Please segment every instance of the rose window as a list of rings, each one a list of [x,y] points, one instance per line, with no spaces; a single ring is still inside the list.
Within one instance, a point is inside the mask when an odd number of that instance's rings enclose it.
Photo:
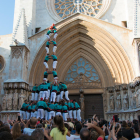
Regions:
[[[79,12],[84,14],[87,15],[94,17],[96,17],[96,16],[100,11],[102,7],[103,3],[104,0],[55,0],[55,9],[57,13],[60,17],[64,19],[73,14]]]
[[[88,82],[100,82],[100,79],[97,72],[93,66],[92,64],[82,57],[80,58],[73,63],[70,67],[65,78],[65,82],[70,82],[75,83],[75,80],[81,75],[79,74],[83,74],[86,78],[87,80],[88,78]]]

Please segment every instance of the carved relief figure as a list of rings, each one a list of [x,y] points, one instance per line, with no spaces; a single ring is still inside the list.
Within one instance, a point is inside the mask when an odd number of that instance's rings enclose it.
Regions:
[[[7,110],[12,110],[12,94],[10,93],[7,98]]]
[[[25,97],[23,93],[20,93],[19,98],[19,104],[18,109],[21,109],[23,102],[24,104],[24,99]]]
[[[138,100],[138,108],[140,105],[140,89],[138,89],[136,93],[136,96]]]
[[[134,92],[132,93],[132,97],[133,101],[132,99],[133,107],[134,108],[136,108],[136,93]]]
[[[7,95],[5,95],[2,100],[3,101],[2,104],[2,110],[6,110],[6,101]]]
[[[13,110],[17,110],[18,102],[18,95],[17,90],[16,90],[13,96]]]
[[[128,109],[128,96],[126,92],[123,97],[123,108],[124,110]]]
[[[121,95],[118,93],[116,98],[117,110],[120,110],[121,108]]]
[[[114,98],[113,93],[110,97],[110,111],[114,111]]]

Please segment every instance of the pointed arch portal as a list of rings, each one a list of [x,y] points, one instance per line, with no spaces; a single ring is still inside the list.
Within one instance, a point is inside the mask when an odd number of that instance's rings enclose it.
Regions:
[[[117,84],[127,83],[131,82],[134,77],[134,73],[129,59],[126,53],[123,48],[120,44],[110,33],[105,30],[101,28],[96,24],[94,22],[95,19],[84,15],[79,15],[79,14],[72,17],[68,18],[57,24],[56,25],[58,29],[57,46],[57,51],[58,63],[57,70],[59,78],[60,81],[64,81],[67,73],[68,69],[74,61],[80,57],[82,57],[89,61],[94,67],[98,73],[103,88],[106,87],[113,86]],[[43,62],[45,57],[46,53],[44,50],[47,39],[46,41],[45,39],[43,44],[40,48],[33,62],[29,78],[29,83],[31,84],[40,83],[42,82],[43,74],[45,69],[42,62]],[[52,63],[51,60],[49,64],[51,68]],[[50,52],[51,54],[52,52],[52,46]],[[52,76],[50,76],[51,80]]]

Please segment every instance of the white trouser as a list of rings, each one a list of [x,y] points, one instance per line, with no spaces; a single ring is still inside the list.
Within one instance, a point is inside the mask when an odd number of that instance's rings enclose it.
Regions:
[[[44,109],[38,109],[37,116],[37,118],[42,118],[40,119],[44,118]]]
[[[76,110],[73,110],[73,118],[76,119]]]
[[[64,91],[61,91],[60,94],[61,101],[63,98]]]
[[[54,46],[53,49],[53,53],[55,53],[57,49],[57,46]]]
[[[63,117],[64,121],[67,121],[67,117],[68,113],[63,113]]]
[[[46,49],[47,54],[49,54],[49,48],[47,46]]]
[[[61,112],[56,112],[56,115],[62,115]]]
[[[47,62],[43,62],[46,68],[49,68]]]
[[[72,118],[72,110],[70,110],[68,111],[69,117],[71,120]]]
[[[44,91],[40,91],[40,98],[43,98],[44,100],[45,96],[45,92]]]
[[[81,110],[79,109],[75,112],[77,112],[77,120],[80,121],[81,121],[81,117],[80,114]]]
[[[21,110],[20,113],[20,115],[21,119],[25,120],[26,118],[26,112]]]
[[[54,35],[54,38],[55,40],[58,34],[56,32]]]
[[[45,36],[48,38],[49,41],[50,37],[49,35],[48,35]]]
[[[65,91],[65,96],[66,100],[69,100],[68,95],[69,92],[67,91]]]
[[[34,113],[36,112],[31,112],[31,114],[30,118],[35,117]]]
[[[48,101],[49,97],[49,92],[47,91],[45,91],[45,97]]]
[[[50,111],[49,114],[49,119],[52,119],[50,118],[55,117],[55,112],[54,111]]]
[[[39,112],[35,111],[34,113],[34,117],[37,118],[37,113]]]
[[[57,95],[57,102],[61,101],[60,100],[60,95],[61,94]]]
[[[38,93],[35,93],[35,101],[38,101]]]
[[[55,102],[56,97],[56,93],[54,92],[52,92],[51,95],[51,103],[52,101]]]
[[[32,93],[32,97],[31,100],[34,101],[35,97],[35,93]]]
[[[48,89],[48,96],[50,99],[50,89]]]
[[[26,119],[29,120],[30,118],[30,113],[26,111]]]
[[[45,110],[45,120],[48,120],[48,114],[49,114],[47,110]]]
[[[53,69],[56,69],[57,63],[57,61],[53,61]]]

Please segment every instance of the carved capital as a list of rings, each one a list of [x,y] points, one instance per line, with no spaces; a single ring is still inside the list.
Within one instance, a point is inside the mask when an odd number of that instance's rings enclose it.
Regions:
[[[107,89],[109,93],[113,93],[114,91],[114,87],[108,87]]]
[[[115,91],[120,91],[120,85],[116,85],[114,88]]]
[[[128,89],[128,85],[126,84],[122,84],[121,86],[122,90],[127,90]]]

